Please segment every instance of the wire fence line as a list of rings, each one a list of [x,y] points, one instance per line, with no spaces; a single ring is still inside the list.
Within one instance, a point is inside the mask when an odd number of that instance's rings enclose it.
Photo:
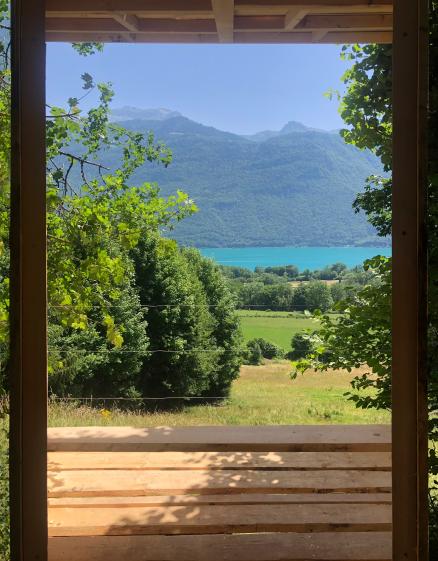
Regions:
[[[266,310],[266,311],[273,310],[293,312],[298,308],[304,310],[309,309],[309,306],[304,304],[295,304],[288,306],[277,305],[273,306],[266,304],[243,304],[235,310],[257,309]],[[194,303],[164,304],[143,304],[138,306],[138,308],[159,308],[198,307],[207,308],[227,307],[223,304],[205,304],[192,302]],[[100,304],[95,304],[86,307],[86,310],[93,309],[100,309],[101,307],[112,308],[119,308],[124,306],[121,304],[109,304],[104,303]],[[49,305],[48,309],[84,309],[82,306],[76,305]]]
[[[203,353],[226,352],[243,352],[248,350],[247,345],[242,347],[228,347],[230,348],[219,347],[208,349],[204,348],[184,349],[177,350],[177,349],[129,350],[115,348],[105,349],[99,349],[95,350],[91,349],[84,349],[72,348],[70,349],[52,348],[47,349],[49,353],[86,353],[93,354],[122,353],[131,354],[140,353],[144,354],[157,353],[165,353],[188,354],[196,353],[198,352]],[[308,351],[308,347],[294,347],[294,351]],[[280,346],[268,341],[265,342],[273,345]],[[255,340],[263,338],[254,337]]]
[[[72,397],[50,396],[48,401],[70,401],[74,402],[79,401],[85,401],[89,402],[98,401],[149,401],[180,400],[226,400],[230,399],[229,396],[176,396],[154,397],[149,396],[145,397],[97,397],[93,396],[87,397]]]

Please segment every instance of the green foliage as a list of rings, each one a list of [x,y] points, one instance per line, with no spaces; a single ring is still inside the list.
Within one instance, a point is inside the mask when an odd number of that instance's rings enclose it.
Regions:
[[[288,353],[288,358],[294,361],[301,359],[308,356],[314,351],[314,347],[312,338],[312,334],[304,332],[296,333],[292,338],[291,343],[292,351]]]
[[[293,298],[293,304],[296,309],[314,311],[316,310],[327,311],[332,308],[333,304],[332,294],[328,285],[319,281],[313,281],[308,283],[302,284],[296,289]]]
[[[51,370],[49,374],[49,392],[58,396],[71,395],[75,396],[130,397],[140,397],[140,380],[139,373],[144,358],[148,355],[149,341],[147,335],[147,325],[137,292],[131,278],[122,290],[120,296],[111,309],[111,318],[120,328],[123,344],[116,348],[110,341],[107,333],[108,327],[100,325],[98,309],[89,313],[87,328],[80,330],[53,324],[49,324],[49,346],[52,350]]]
[[[212,344],[221,351],[217,357],[217,366],[209,385],[208,395],[221,396],[228,395],[232,383],[239,375],[241,362],[240,351],[242,340],[239,318],[236,312],[236,299],[223,276],[219,267],[214,261],[204,258],[197,249],[186,249],[183,253],[200,280],[207,299],[208,308],[213,321]]]
[[[246,348],[243,353],[243,360],[244,364],[248,365],[252,365],[256,366],[261,364],[263,359],[262,351],[256,339],[253,340],[249,341],[248,340]]]
[[[355,391],[347,394],[359,407],[367,408],[372,407],[379,409],[390,408],[391,354],[391,264],[390,259],[379,256],[365,262],[366,270],[372,270],[377,282],[365,286],[356,293],[351,295],[337,305],[337,309],[341,314],[335,317],[328,315],[320,315],[321,329],[311,337],[311,353],[296,364],[297,370],[303,372],[310,368],[322,370],[333,369],[343,369],[351,371],[364,365],[369,367],[369,371],[353,378],[352,386]],[[368,391],[371,387],[376,391],[372,393]]]
[[[307,270],[295,276],[296,267],[292,265],[265,268],[257,266],[254,272],[244,268],[221,266],[221,270],[227,278],[229,287],[236,295],[239,308],[254,308],[264,310],[302,311],[319,309],[326,312],[337,302],[367,283],[372,281],[373,275],[361,267],[355,267],[349,270],[343,263],[337,263],[320,270],[311,271]],[[335,281],[339,283],[329,285],[323,281]]]
[[[175,241],[151,236],[142,240],[133,252],[137,285],[139,289],[141,303],[144,307],[150,341],[150,354],[143,362],[141,373],[141,393],[148,396],[195,396],[226,395],[233,379],[237,377],[240,364],[238,347],[240,339],[238,322],[235,316],[233,300],[217,268],[210,264],[194,251],[180,251]]]
[[[262,357],[270,360],[282,358],[284,355],[284,350],[277,345],[273,343],[262,338],[255,338],[247,343],[247,348],[259,348],[261,352]]]

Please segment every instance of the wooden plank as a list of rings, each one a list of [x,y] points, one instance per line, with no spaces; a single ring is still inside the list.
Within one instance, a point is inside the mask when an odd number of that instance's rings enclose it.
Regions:
[[[127,28],[114,19],[106,18],[48,18],[46,21],[46,31],[67,32],[104,32],[117,33],[128,32]]]
[[[234,21],[234,28],[241,31],[246,30],[282,30],[284,26],[284,17],[280,15],[268,16],[235,16]]]
[[[131,14],[127,14],[114,14],[113,16],[114,20],[124,27],[124,28],[133,33],[137,32],[140,28],[139,19],[136,15]]]
[[[164,535],[271,532],[283,532],[390,531],[392,514],[390,505],[372,505],[362,504],[359,509],[356,505],[344,504],[341,509],[338,505],[295,504],[291,505],[211,505],[191,507],[185,506],[110,508],[87,508],[79,510],[67,507],[63,508],[49,509],[49,536],[124,535]]]
[[[329,31],[330,30],[323,29],[319,29],[321,30],[313,31],[312,34],[312,41],[313,43],[317,43],[322,42],[322,41],[327,35]]]
[[[277,472],[243,470],[238,472],[234,471],[194,471],[188,470],[166,471],[155,470],[141,471],[122,470],[106,471],[104,477],[100,470],[86,470],[72,471],[67,470],[60,472],[49,472],[48,477],[49,497],[73,496],[124,496],[202,494],[267,493],[358,492],[371,492],[376,493],[391,492],[391,474],[387,472],[359,471],[313,471],[301,472],[297,471]]]
[[[9,377],[11,404],[10,426],[11,532],[11,558],[18,561],[44,561],[47,557],[47,477],[46,473],[47,413],[46,242],[45,111],[45,85],[44,0],[16,0],[12,3],[12,84],[11,205],[10,259],[11,264],[10,349]]]
[[[213,469],[224,470],[240,469],[301,470],[309,469],[314,470],[380,470],[391,471],[391,456],[389,452],[287,452],[283,453],[273,452],[260,453],[254,452],[236,452],[232,453],[208,452],[83,452],[79,454],[74,452],[49,452],[48,457],[48,470],[53,471],[90,469],[109,470],[138,470],[159,469],[163,470],[186,469],[196,470]]]
[[[141,33],[129,35],[125,32],[116,33],[94,32],[46,32],[46,42],[84,42],[93,41],[110,43],[114,42],[161,43],[214,44],[219,42],[216,34],[170,33]],[[251,44],[313,44],[313,34],[309,32],[248,32],[234,31],[234,43]],[[361,31],[343,32],[328,32],[324,38],[324,43],[334,44],[353,43],[392,43],[392,32],[380,31]]]
[[[394,560],[417,561],[428,558],[427,455],[427,288],[426,212],[427,157],[428,49],[428,0],[413,0],[409,2],[396,2],[394,13],[393,79],[393,182],[392,265],[393,279],[392,302],[392,395],[393,437],[394,533],[393,538]]]
[[[221,43],[233,43],[234,21],[234,0],[211,0],[212,8],[216,24],[217,32]]]
[[[50,561],[119,561],[123,559],[130,559],[134,561],[207,561],[273,561],[391,561],[391,537],[389,532],[369,533],[335,533],[299,534],[251,534],[182,536],[116,536],[73,538],[50,538],[49,543]]]
[[[55,32],[46,32],[46,42],[87,42],[92,41],[108,43],[119,43],[128,42],[145,43],[194,44],[214,44],[219,42],[216,34],[171,33],[142,33],[132,34],[125,32],[114,33],[104,32]]]
[[[128,497],[69,497],[49,498],[48,505],[52,508],[62,507],[79,508],[100,507],[113,508],[137,506],[173,506],[232,504],[262,505],[271,504],[350,504],[391,504],[392,498],[391,493],[307,493],[303,494],[297,493],[295,494],[247,494],[225,495],[183,495]]]
[[[387,2],[389,3],[376,5],[372,4],[362,5],[345,5],[341,7],[334,5],[328,5],[322,6],[316,3],[312,6],[306,6],[308,13],[325,14],[342,14],[365,13],[369,14],[376,13],[392,13],[393,9],[392,2]],[[235,5],[235,16],[285,16],[291,9],[287,6],[280,6],[268,4],[255,6],[249,5]]]
[[[186,0],[183,2],[180,0],[146,0],[113,0],[46,0],[46,12],[62,12],[66,11],[71,12],[79,11],[84,12],[109,12],[134,13],[154,11],[170,11],[176,13],[194,11],[202,11],[211,12],[211,4],[210,0]]]
[[[156,18],[152,19],[145,19],[126,14],[124,16],[115,14],[112,19],[103,17],[87,18],[48,18],[46,22],[46,31],[60,33],[124,33],[126,34],[149,33],[216,33],[216,27],[213,19],[186,20],[160,19]]]
[[[309,30],[351,30],[355,29],[360,30],[392,30],[393,18],[391,14],[371,14],[335,15],[308,15],[299,22],[296,29]]]
[[[332,451],[383,452],[391,450],[390,425],[309,425],[282,426],[253,426],[179,427],[174,428],[168,427],[143,428],[123,427],[87,427],[69,428],[65,427],[48,429],[48,451],[54,451],[160,451],[244,451],[272,452],[303,451]]]
[[[289,31],[293,30],[301,21],[307,14],[309,10],[300,6],[298,6],[289,10],[285,16],[284,23],[284,30]]]
[[[392,31],[335,31],[329,31],[323,38],[321,42],[329,44],[358,43],[364,44],[367,43],[390,44],[392,43]]]
[[[298,6],[314,8],[325,7],[329,6],[334,8],[335,6],[341,14],[344,7],[357,6],[362,6],[365,10],[369,6],[380,6],[392,4],[392,2],[385,0],[267,0],[235,0],[235,6],[264,6],[268,5],[273,6],[286,6],[287,8]]]

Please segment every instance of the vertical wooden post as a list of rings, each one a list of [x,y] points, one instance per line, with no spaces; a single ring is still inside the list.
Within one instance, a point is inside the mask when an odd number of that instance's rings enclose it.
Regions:
[[[45,561],[47,556],[47,401],[46,266],[46,193],[45,168],[45,0],[12,0],[12,142],[11,197],[11,444],[11,544],[13,561]]]
[[[428,38],[427,32],[428,6],[427,0],[394,0],[393,84],[393,109],[394,113],[393,132],[393,278],[393,391],[393,559],[399,561],[427,561],[427,430],[426,369],[427,305],[426,298],[427,276],[427,257],[425,243],[427,152],[426,126],[427,120],[428,74],[427,64]]]

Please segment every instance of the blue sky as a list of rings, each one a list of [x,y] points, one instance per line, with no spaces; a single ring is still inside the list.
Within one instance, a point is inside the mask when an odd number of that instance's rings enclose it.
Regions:
[[[87,71],[98,81],[111,81],[116,91],[114,107],[129,105],[144,108],[164,107],[179,111],[193,120],[235,133],[252,133],[266,129],[280,129],[287,121],[296,120],[309,126],[326,129],[335,129],[342,126],[336,101],[329,101],[323,94],[330,88],[341,88],[340,78],[348,65],[339,58],[340,47],[332,45],[145,45],[107,44],[103,53],[85,58],[78,56],[68,44],[49,44],[47,50],[47,98],[49,103],[63,105],[67,98],[81,95],[80,75]]]

